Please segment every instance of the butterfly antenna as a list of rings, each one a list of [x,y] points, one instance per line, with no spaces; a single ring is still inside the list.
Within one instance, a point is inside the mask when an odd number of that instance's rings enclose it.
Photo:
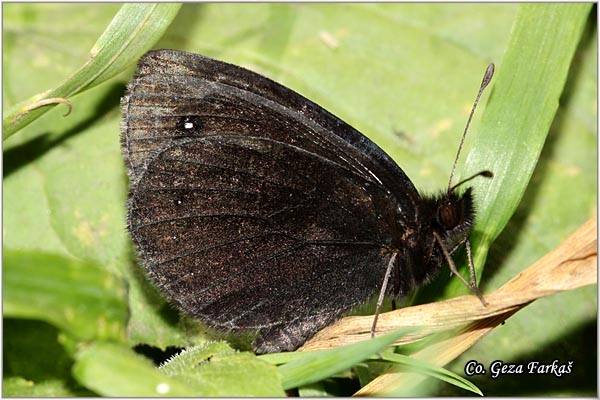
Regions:
[[[483,92],[490,82],[493,76],[494,70],[494,64],[490,63],[487,68],[485,73],[477,95],[466,124],[461,140],[453,166],[451,172],[448,187],[448,193],[450,193],[454,187],[459,185],[452,186],[452,181],[455,171],[460,154],[464,143],[467,132],[476,108]]]
[[[493,173],[491,171],[487,170],[483,170],[479,172],[474,174],[469,177],[462,180],[453,186],[448,189],[449,193],[453,191],[458,187],[463,184],[479,176],[489,177],[493,177]]]

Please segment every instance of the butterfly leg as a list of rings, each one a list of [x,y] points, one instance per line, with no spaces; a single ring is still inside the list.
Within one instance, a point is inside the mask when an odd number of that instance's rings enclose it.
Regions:
[[[474,268],[474,264],[472,258],[472,254],[471,249],[470,242],[471,241],[467,240],[465,242],[465,246],[470,269],[471,282],[471,286],[474,288],[478,287],[477,286],[475,269]]]
[[[488,304],[479,290],[476,284],[474,268],[471,255],[470,246],[468,240],[465,241],[467,248],[468,262],[469,260],[471,279],[471,284],[469,284],[461,274],[457,270],[454,262],[450,254],[446,248],[443,241],[438,234],[434,231],[434,238],[438,243],[448,263],[450,269],[452,273],[464,283],[479,299],[484,306]]]
[[[395,262],[398,252],[393,252],[387,267],[386,272],[379,295],[378,301],[377,302],[376,309],[370,334],[372,339],[375,335],[375,331],[377,322],[381,307],[383,303],[387,289],[391,274],[395,265]]]

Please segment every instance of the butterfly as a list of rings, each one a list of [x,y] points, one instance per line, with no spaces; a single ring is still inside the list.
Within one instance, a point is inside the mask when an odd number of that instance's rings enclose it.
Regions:
[[[458,195],[456,185],[436,196],[422,197],[408,177],[386,153],[365,136],[318,105],[274,81],[243,68],[195,54],[172,50],[157,50],[144,55],[121,103],[123,113],[121,145],[130,181],[127,219],[129,232],[148,276],[176,308],[216,329],[229,332],[254,332],[253,348],[258,354],[294,350],[318,331],[379,293],[378,310],[385,295],[400,298],[431,279],[446,261],[458,276],[450,255],[467,240],[474,218],[473,195],[471,188]],[[471,284],[460,278],[483,300],[472,273]]]

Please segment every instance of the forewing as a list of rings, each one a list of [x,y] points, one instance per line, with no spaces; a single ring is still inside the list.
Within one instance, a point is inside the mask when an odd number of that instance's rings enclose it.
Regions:
[[[153,153],[185,138],[212,135],[244,135],[268,138],[295,146],[325,157],[364,179],[381,184],[405,207],[415,208],[419,200],[419,196],[412,183],[400,168],[379,147],[353,128],[319,106],[287,88],[267,78],[242,68],[195,54],[171,50],[161,50],[147,53],[140,61],[136,75],[130,84],[122,105],[124,114],[122,144],[130,176],[134,183]]]

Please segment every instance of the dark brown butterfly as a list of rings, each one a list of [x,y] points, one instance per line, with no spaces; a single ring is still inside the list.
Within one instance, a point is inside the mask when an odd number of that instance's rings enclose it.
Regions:
[[[295,92],[253,72],[199,55],[169,49],[145,54],[123,100],[122,147],[130,179],[128,226],[147,274],[173,304],[187,314],[199,318],[211,327],[234,332],[258,332],[252,348],[259,353],[293,350],[319,330],[377,294],[401,297],[430,279],[447,260],[453,266],[450,254],[466,240],[474,218],[472,192],[469,187],[461,196],[452,188],[436,197],[421,197],[407,176],[384,151],[355,129]],[[479,294],[474,283],[470,287]]]

